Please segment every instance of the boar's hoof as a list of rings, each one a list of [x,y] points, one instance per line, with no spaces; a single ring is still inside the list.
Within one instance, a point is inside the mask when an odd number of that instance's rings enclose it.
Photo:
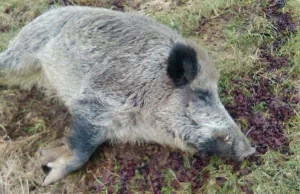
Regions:
[[[40,159],[42,166],[48,167],[50,170],[43,183],[43,185],[48,185],[59,180],[69,173],[71,171],[74,161],[74,157],[72,151],[66,146],[59,146],[61,147],[49,148],[39,150]]]

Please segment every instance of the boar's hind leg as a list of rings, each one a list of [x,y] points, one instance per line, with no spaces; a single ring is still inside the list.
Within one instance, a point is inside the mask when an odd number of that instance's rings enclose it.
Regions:
[[[9,48],[4,52],[0,53],[0,85],[5,85],[12,86],[16,85],[20,86],[25,89],[29,89],[35,85],[40,86],[42,85],[42,77],[41,73],[42,67],[39,59],[35,55],[28,51],[17,48]]]
[[[45,179],[43,184],[48,185],[54,182],[59,180],[69,173],[78,169],[84,165],[89,159],[92,154],[97,147],[106,140],[106,131],[100,127],[93,126],[85,117],[76,114],[73,118],[71,133],[67,138],[68,146],[64,146],[56,148],[49,149],[45,149],[40,151],[42,165],[46,166],[51,169],[49,173]]]

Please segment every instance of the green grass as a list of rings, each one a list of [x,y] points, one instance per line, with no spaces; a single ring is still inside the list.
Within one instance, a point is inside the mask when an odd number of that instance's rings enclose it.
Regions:
[[[176,30],[180,31],[183,35],[187,36],[191,36],[195,34],[195,30],[199,29],[201,22],[204,17],[216,17],[220,14],[218,10],[228,6],[230,6],[232,2],[231,0],[221,0],[217,1],[203,0],[197,0],[193,1],[184,1],[183,5],[179,7],[174,5],[167,13],[163,11],[161,12],[154,11],[149,14],[153,17],[158,21]]]
[[[254,105],[252,108],[253,110],[257,112],[260,111],[264,111],[267,104],[265,104],[267,103],[263,101],[259,103]]]
[[[9,41],[14,38],[17,34],[18,30],[16,29],[10,29],[8,32],[4,33],[0,33],[0,51],[1,51],[5,49]]]
[[[172,186],[171,185],[173,180],[177,181],[175,173],[170,169],[166,169],[168,170],[165,170],[163,174],[164,176],[167,181],[167,186],[162,188],[162,192],[167,194],[171,194],[173,190]]]
[[[300,177],[299,175],[300,171],[299,164],[300,160],[299,156],[300,152],[299,145],[298,143],[292,142],[290,146],[295,155],[287,157],[279,153],[274,151],[270,151],[266,154],[262,156],[263,160],[263,165],[257,166],[255,170],[249,175],[244,179],[251,180],[253,184],[252,188],[258,193],[299,193],[300,189],[299,180],[300,182]],[[299,139],[299,133],[298,136]]]
[[[23,26],[27,23],[32,20],[43,12],[47,9],[47,1],[43,0],[36,0],[34,1],[30,0],[2,0],[0,4],[0,51],[4,49],[12,38],[16,36],[22,26]]]
[[[22,128],[22,130],[28,133],[33,134],[41,132],[45,130],[46,129],[45,122],[42,120],[38,120],[33,126],[29,127]]]

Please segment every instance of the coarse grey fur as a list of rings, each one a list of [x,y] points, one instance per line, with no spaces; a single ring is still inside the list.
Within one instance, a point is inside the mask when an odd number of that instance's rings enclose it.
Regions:
[[[255,149],[249,146],[249,142],[226,111],[219,99],[217,91],[219,75],[214,65],[206,52],[202,48],[192,41],[184,38],[169,28],[160,24],[149,18],[132,13],[124,13],[98,8],[78,7],[74,6],[54,9],[43,14],[25,26],[4,52],[0,53],[0,85],[19,85],[25,88],[30,88],[34,85],[45,88],[48,94],[55,96],[65,103],[73,117],[73,123],[71,127],[71,133],[67,138],[68,148],[64,147],[58,150],[41,150],[42,163],[52,169],[44,181],[46,185],[58,180],[70,172],[79,168],[87,161],[97,146],[108,140],[112,142],[154,142],[167,145],[191,152],[206,151],[213,152],[240,160],[254,153]],[[174,61],[183,72],[177,77],[178,72],[169,61]],[[194,52],[195,56],[187,52]]]

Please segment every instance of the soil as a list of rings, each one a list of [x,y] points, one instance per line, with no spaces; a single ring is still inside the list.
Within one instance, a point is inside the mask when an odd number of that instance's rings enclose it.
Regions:
[[[93,157],[92,162],[87,165],[87,171],[91,172],[82,184],[82,188],[86,188],[92,192],[100,192],[103,188],[103,184],[107,187],[108,193],[112,193],[116,191],[119,193],[129,193],[132,189],[143,193],[150,190],[154,193],[162,193],[162,188],[168,186],[168,180],[166,177],[171,176],[170,179],[173,190],[177,190],[182,189],[180,184],[190,182],[191,184],[192,191],[198,191],[209,178],[208,172],[202,169],[209,164],[209,157],[206,155],[196,156],[192,157],[185,153],[178,151],[174,151],[168,148],[165,148],[159,145],[144,145],[139,147],[130,145],[119,145],[113,149],[108,145],[100,147],[102,148],[94,154],[99,155],[104,152],[111,154],[107,158],[103,159],[103,164],[99,167],[99,158]],[[112,164],[109,158],[114,158],[114,164]],[[95,181],[95,175],[101,183]],[[118,164],[118,169],[114,168],[116,164]],[[171,171],[173,171],[175,175],[170,175]],[[117,184],[119,189],[114,188]],[[200,170],[204,173],[199,174]],[[135,187],[130,189],[128,186]]]
[[[288,75],[285,68],[291,66],[291,65],[287,56],[277,56],[271,53],[278,50],[283,45],[286,43],[288,37],[292,34],[296,32],[296,25],[293,21],[289,13],[283,13],[279,10],[284,6],[285,1],[280,0],[278,1],[270,1],[270,5],[263,8],[262,9],[267,16],[274,24],[278,30],[273,44],[273,48],[267,46],[267,43],[263,43],[260,47],[261,51],[260,59],[267,64],[260,72],[273,72],[276,70],[282,70],[283,74],[279,77],[275,77],[274,80],[270,80],[264,77],[262,73],[242,75],[240,79],[230,79],[234,85],[230,92],[234,99],[232,104],[225,106],[233,118],[237,119],[240,118],[246,119],[249,129],[245,130],[244,133],[248,133],[252,141],[253,146],[255,146],[257,150],[257,154],[265,154],[270,149],[278,150],[283,154],[287,156],[293,154],[289,148],[289,142],[286,136],[284,122],[296,115],[291,105],[299,103],[299,99],[294,97],[297,92],[296,89],[289,86],[283,87],[275,94],[272,86],[274,81],[278,84],[284,84],[283,82]],[[241,170],[239,164],[232,161],[227,161],[228,163],[233,165],[233,169],[238,171],[241,177],[252,172],[246,168]],[[262,162],[260,158],[254,155],[249,158],[249,161],[258,165]],[[242,190],[247,193],[253,193],[253,191],[249,190],[249,187],[241,186]],[[255,111],[252,107],[256,105],[262,105],[262,110]],[[221,96],[229,95],[229,89],[225,89],[221,92]],[[217,184],[222,184],[222,180]]]

